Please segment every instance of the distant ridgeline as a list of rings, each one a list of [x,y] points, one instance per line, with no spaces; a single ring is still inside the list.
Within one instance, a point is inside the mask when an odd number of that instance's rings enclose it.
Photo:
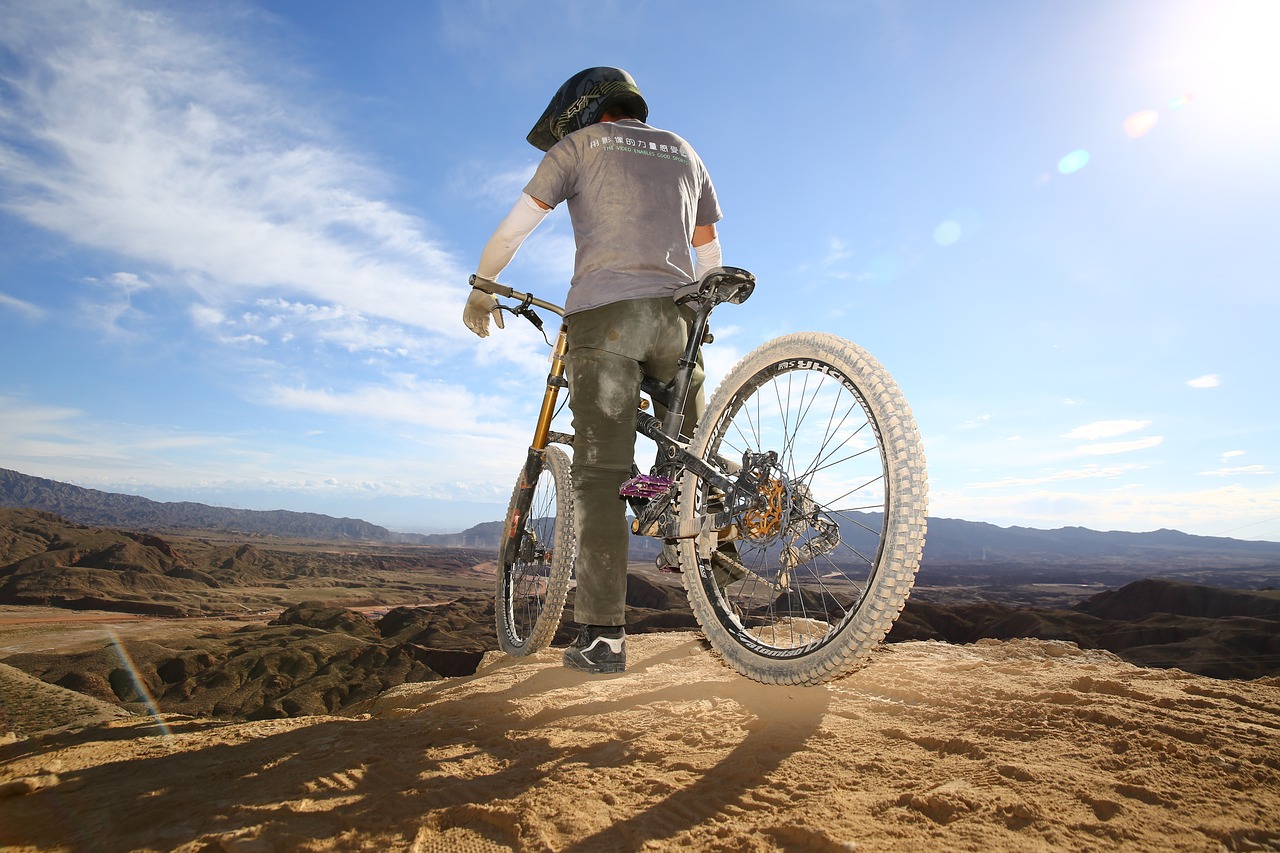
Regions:
[[[78,524],[141,530],[159,530],[224,531],[247,534],[322,539],[345,539],[367,541],[403,541],[401,537],[384,528],[361,520],[282,510],[258,511],[219,507],[191,502],[158,502],[139,496],[105,492],[32,476],[0,468],[0,506],[37,509],[53,513]]]
[[[1280,543],[1191,535],[1170,529],[1141,533],[1095,531],[1077,526],[1045,530],[934,517],[929,519],[922,573],[933,567],[970,565],[996,570],[1002,565],[1087,566],[1095,569],[1138,563],[1171,572],[1192,567],[1245,568],[1263,571],[1257,581],[1268,583],[1273,575],[1280,580]],[[191,502],[158,502],[143,497],[92,490],[0,468],[0,506],[40,509],[80,524],[148,531],[223,531],[253,535],[497,549],[503,522],[486,521],[459,533],[426,535],[394,532],[362,520],[283,510],[259,511],[217,507]],[[880,523],[877,515],[863,513],[859,524],[842,525],[842,538],[851,548],[868,547],[858,538]],[[651,560],[657,553],[657,540],[632,536],[631,559]]]

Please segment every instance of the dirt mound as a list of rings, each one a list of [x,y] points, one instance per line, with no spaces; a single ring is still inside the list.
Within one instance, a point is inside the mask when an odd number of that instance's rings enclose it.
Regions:
[[[1102,619],[1117,620],[1140,620],[1157,613],[1203,618],[1248,617],[1280,621],[1280,592],[1229,589],[1169,580],[1151,578],[1134,582],[1114,591],[1099,593],[1078,606],[1079,610]]]
[[[240,723],[181,718],[134,720],[0,747],[0,809],[0,843],[17,849],[280,850],[752,851],[1087,850],[1265,850],[1280,847],[1280,684],[1224,681],[1134,667],[1105,652],[1040,640],[984,641],[970,647],[916,642],[882,646],[863,669],[835,683],[807,689],[760,685],[736,675],[689,633],[637,636],[629,644],[629,672],[599,679],[563,669],[555,649],[517,660],[493,656],[470,678],[398,687],[377,701],[371,719],[320,717]]]
[[[114,704],[93,698],[80,692],[46,683],[11,666],[0,663],[0,733],[8,732],[17,737],[27,737],[38,733],[85,727],[132,716],[129,712]],[[0,735],[0,745],[5,741]]]
[[[106,609],[152,615],[183,616],[222,606],[232,609],[242,606],[245,597],[228,589],[247,581],[239,553],[252,546],[221,548],[195,540],[185,540],[182,549],[166,539],[148,534],[75,525],[49,513],[32,510],[0,509],[0,603],[53,605],[76,609]],[[267,574],[259,567],[253,579],[263,579]],[[276,576],[288,575],[274,566]]]
[[[177,647],[163,642],[113,640],[97,650],[68,655],[43,653],[12,655],[5,662],[47,682],[137,711],[153,710],[206,716],[254,719],[346,712],[393,686],[459,674],[454,654],[425,647],[418,642],[430,633],[400,642],[385,642],[372,622],[359,613],[308,601],[289,609],[267,625],[249,625],[229,634],[204,636]],[[480,651],[466,656],[472,672],[479,660]]]
[[[1276,612],[1277,599],[1263,593],[1223,589],[1151,578],[1091,598],[1074,610],[1018,608],[992,602],[948,607],[910,600],[889,635],[889,641],[936,640],[966,645],[984,639],[1034,638],[1068,640],[1085,648],[1107,649],[1134,663],[1154,667],[1173,667],[1211,677],[1245,679],[1280,675],[1280,614]]]
[[[271,626],[283,626],[300,625],[353,636],[369,640],[380,639],[382,635],[369,618],[358,612],[317,602],[303,602],[288,609],[270,622]]]

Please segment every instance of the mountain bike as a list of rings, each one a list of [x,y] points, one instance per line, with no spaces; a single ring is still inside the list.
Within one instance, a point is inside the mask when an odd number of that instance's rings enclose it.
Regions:
[[[676,302],[695,310],[677,376],[667,384],[646,378],[635,428],[658,446],[655,461],[647,473],[635,469],[619,495],[630,503],[632,533],[662,540],[662,561],[680,572],[693,614],[709,642],[733,669],[764,684],[818,684],[859,668],[892,626],[910,593],[925,541],[928,475],[913,414],[889,373],[861,347],[834,335],[808,331],[772,339],[748,354],[720,381],[690,439],[681,438],[682,415],[701,347],[712,340],[707,321],[717,305],[745,303],[755,287],[754,275],[737,267],[719,267],[675,293]],[[573,435],[551,429],[561,396],[566,394],[565,361],[567,325],[563,321],[552,347],[551,365],[534,435],[507,510],[498,559],[496,617],[499,644],[508,655],[528,655],[549,645],[558,627],[573,575],[576,551],[570,457]],[[562,307],[498,284],[491,292],[519,303],[498,307],[530,321],[547,338],[534,306],[564,316]],[[647,411],[649,399],[666,407],[662,421]]]

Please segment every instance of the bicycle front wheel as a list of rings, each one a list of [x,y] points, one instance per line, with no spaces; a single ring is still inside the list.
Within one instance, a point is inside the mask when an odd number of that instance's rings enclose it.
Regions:
[[[880,364],[857,345],[829,334],[799,333],[772,340],[746,356],[719,385],[694,436],[690,450],[728,475],[750,466],[762,501],[732,513],[732,524],[698,540],[681,540],[679,551],[690,604],[711,645],[739,672],[764,683],[817,684],[858,668],[891,627],[909,595],[923,548],[927,510],[927,483],[923,451],[914,419],[896,384]],[[685,523],[723,510],[724,497],[687,471],[681,483],[680,514]]]
[[[574,531],[574,511],[569,458],[560,448],[549,447],[542,451],[532,451],[513,492],[503,529],[503,540],[499,551],[495,614],[499,644],[503,651],[512,656],[529,655],[549,645],[555,635],[565,603],[576,556],[576,537]]]

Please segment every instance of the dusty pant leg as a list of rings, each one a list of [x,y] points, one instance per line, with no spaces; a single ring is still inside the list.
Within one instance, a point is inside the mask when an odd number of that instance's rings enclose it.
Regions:
[[[578,548],[575,622],[586,625],[625,625],[626,569],[630,534],[626,521],[626,502],[618,496],[621,483],[630,476],[635,444],[635,415],[642,375],[638,363],[627,357],[591,348],[576,348],[568,354],[571,409],[573,413],[574,453],[572,467]]]

